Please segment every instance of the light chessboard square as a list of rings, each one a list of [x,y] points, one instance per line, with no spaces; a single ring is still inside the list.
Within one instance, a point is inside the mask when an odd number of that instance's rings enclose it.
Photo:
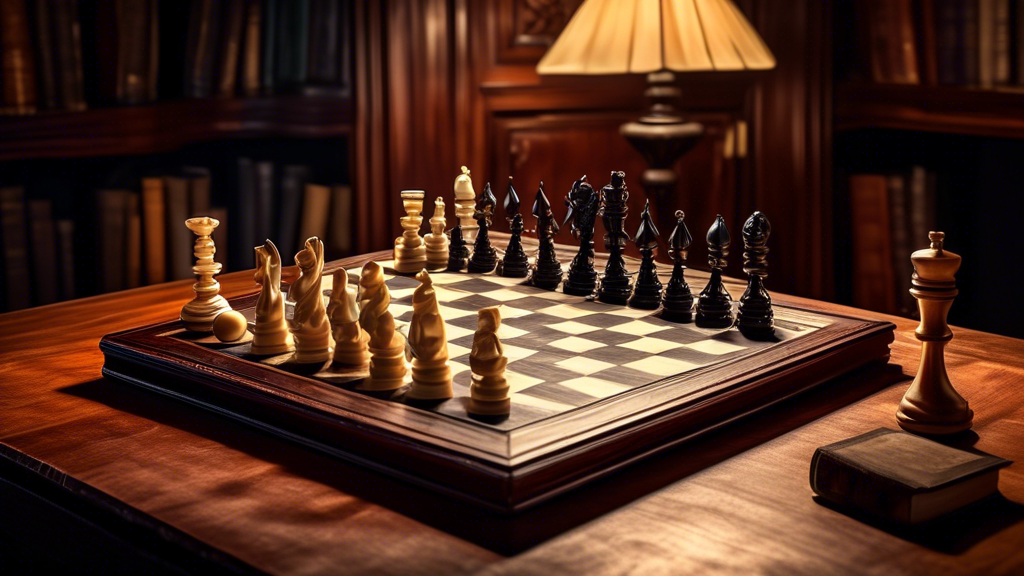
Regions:
[[[659,376],[670,376],[683,373],[700,367],[700,365],[690,363],[661,356],[651,356],[651,357],[629,363],[623,365],[624,367]]]
[[[662,352],[683,346],[683,344],[657,338],[647,337],[642,337],[633,341],[617,345],[622,347],[653,354],[661,354]]]
[[[567,321],[549,325],[550,328],[564,332],[573,335],[580,335],[600,329],[594,326],[569,320]]]
[[[607,369],[616,366],[614,364],[595,359],[576,356],[555,362],[556,365],[580,374],[587,375]]]
[[[551,342],[550,346],[571,352],[580,353],[599,348],[603,348],[605,345],[601,343],[575,336],[572,336]]]
[[[596,310],[579,308],[570,304],[560,304],[538,310],[537,312],[542,313],[561,318],[570,319],[570,320],[593,315],[599,312]]]
[[[670,326],[660,325],[640,320],[635,321],[608,328],[608,330],[636,336],[646,336],[650,334],[668,329]]]
[[[632,387],[622,384],[587,376],[582,377],[562,382],[561,381],[560,385],[589,395],[598,398],[606,398],[632,389]]]
[[[713,339],[708,339],[685,345],[689,348],[706,354],[719,355],[723,355],[741,351],[747,348],[742,346]]]

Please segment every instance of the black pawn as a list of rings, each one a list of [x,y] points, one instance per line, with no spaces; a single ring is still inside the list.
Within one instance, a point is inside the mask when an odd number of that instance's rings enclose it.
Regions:
[[[658,309],[662,296],[662,285],[658,278],[657,268],[654,259],[658,244],[659,234],[651,218],[649,211],[649,202],[646,202],[641,217],[641,223],[633,240],[641,254],[641,262],[633,292],[628,302],[629,307],[644,309]]]
[[[627,202],[629,194],[624,182],[624,171],[612,171],[611,182],[601,190],[601,214],[606,232],[604,236],[604,241],[608,256],[606,267],[597,292],[597,298],[603,302],[613,304],[625,304],[632,293],[631,280],[625,266],[622,253],[630,236],[623,230],[628,212]]]
[[[508,191],[504,203],[506,218],[509,222],[511,234],[510,240],[503,257],[497,268],[497,274],[506,277],[526,277],[529,272],[529,262],[528,257],[523,248],[521,237],[525,227],[521,214],[519,214],[520,200],[512,184],[512,176],[509,177]]]
[[[565,223],[572,221],[571,234],[581,244],[569,267],[566,280],[563,285],[563,292],[570,295],[587,296],[594,292],[597,282],[597,273],[594,267],[594,241],[596,219],[600,203],[600,196],[587,181],[585,174],[581,179],[575,182],[565,201],[568,211]]]
[[[531,283],[535,286],[549,290],[555,289],[561,282],[563,274],[562,267],[556,256],[554,245],[554,235],[558,233],[559,228],[554,218],[549,201],[543,191],[543,183],[541,181],[533,208],[533,214],[537,219],[537,233],[539,244],[539,250],[531,278]]]
[[[770,297],[762,283],[767,274],[767,255],[769,250],[766,245],[771,232],[771,227],[767,218],[760,211],[755,211],[742,227],[742,234],[744,245],[744,271],[748,276],[748,286],[740,299],[738,307],[737,324],[741,333],[748,338],[755,340],[770,339],[774,334],[773,310]]]
[[[488,181],[477,201],[477,209],[474,215],[479,227],[474,245],[473,253],[468,265],[468,271],[474,273],[487,273],[493,271],[497,264],[497,255],[495,250],[491,245],[488,232],[494,208],[497,203]]]
[[[732,314],[732,300],[722,281],[722,270],[727,264],[728,247],[731,240],[723,218],[719,214],[707,234],[706,239],[708,246],[708,261],[711,268],[711,276],[709,282],[699,296],[697,304],[696,325],[701,327],[718,328],[732,327],[734,320]]]
[[[461,224],[457,224],[449,233],[450,237],[449,256],[447,270],[457,272],[467,267],[470,256],[470,251],[465,241]]]
[[[692,311],[694,300],[691,290],[684,277],[685,265],[688,253],[688,249],[692,242],[692,238],[684,222],[685,215],[683,211],[675,211],[677,222],[668,240],[668,252],[674,263],[671,279],[665,289],[662,305],[662,318],[675,322],[690,322],[692,318]]]

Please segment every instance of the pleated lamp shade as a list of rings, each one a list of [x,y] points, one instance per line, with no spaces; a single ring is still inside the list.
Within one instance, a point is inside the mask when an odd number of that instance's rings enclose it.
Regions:
[[[753,27],[731,0],[587,0],[578,9],[559,37],[537,66],[537,73],[544,75],[567,74],[586,74],[597,75],[653,72],[662,70],[681,71],[708,71],[759,70],[775,68],[775,58]]]

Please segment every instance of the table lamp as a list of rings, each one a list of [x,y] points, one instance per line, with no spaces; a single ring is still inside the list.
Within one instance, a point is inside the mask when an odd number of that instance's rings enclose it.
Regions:
[[[649,167],[640,177],[648,198],[653,199],[661,217],[674,212],[665,204],[673,198],[678,177],[671,166],[698,142],[705,132],[701,123],[684,121],[678,107],[681,91],[675,83],[675,72],[762,70],[774,68],[776,60],[756,31],[731,0],[585,0],[536,68],[539,75],[586,75],[647,74],[648,87],[645,93],[651,103],[647,114],[637,121],[621,125],[620,132],[645,158]]]

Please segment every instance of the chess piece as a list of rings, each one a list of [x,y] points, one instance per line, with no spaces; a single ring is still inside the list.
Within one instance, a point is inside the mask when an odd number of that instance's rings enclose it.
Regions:
[[[255,355],[270,355],[283,354],[294,350],[294,342],[285,319],[285,301],[281,293],[281,257],[276,246],[268,238],[263,246],[255,247],[256,270],[254,280],[261,285],[261,290],[256,302],[254,335],[250,352]]]
[[[763,281],[767,274],[767,255],[769,251],[766,245],[771,232],[770,223],[763,213],[756,211],[745,223],[741,232],[744,244],[744,271],[748,276],[748,286],[739,301],[736,323],[741,333],[748,338],[754,340],[768,340],[774,335],[774,318],[771,299],[764,287]]]
[[[662,298],[662,285],[658,278],[657,268],[654,259],[658,244],[659,234],[649,212],[649,202],[646,202],[641,217],[641,223],[633,240],[641,253],[641,262],[633,292],[628,302],[629,307],[643,309],[658,309]]]
[[[415,400],[441,400],[453,397],[452,380],[444,321],[440,314],[435,290],[428,272],[424,269],[416,277],[421,283],[413,293],[413,313],[409,329],[409,347],[412,353],[412,385],[405,398]]]
[[[898,424],[905,430],[921,434],[940,435],[953,434],[971,429],[974,414],[968,403],[954,388],[948,377],[944,362],[944,347],[954,337],[947,323],[947,314],[958,292],[954,276],[961,263],[961,256],[943,249],[944,232],[929,232],[930,248],[913,252],[911,259],[914,267],[911,293],[918,301],[921,321],[915,332],[916,338],[922,342],[921,359],[917,375],[900,403],[896,416]]]
[[[722,281],[722,270],[727,264],[728,247],[731,240],[723,218],[719,214],[705,237],[708,245],[708,261],[711,268],[711,276],[708,283],[699,295],[697,304],[696,325],[700,327],[717,328],[724,328],[731,327],[734,322],[732,314],[732,300]]]
[[[520,200],[513,186],[513,178],[509,176],[508,191],[504,203],[504,208],[511,232],[511,238],[506,248],[504,256],[498,265],[497,272],[498,276],[523,278],[529,274],[529,259],[523,248],[521,236],[525,228],[523,218],[519,212],[520,206]]]
[[[322,273],[324,262],[324,244],[319,238],[314,236],[306,240],[304,247],[295,256],[295,261],[299,269],[300,275],[292,284],[287,294],[288,300],[294,303],[293,313],[289,326],[295,342],[295,352],[291,361],[303,364],[325,363],[330,357],[331,339],[331,328],[327,316],[321,291]]]
[[[363,366],[370,360],[368,348],[369,335],[359,326],[359,315],[355,291],[348,287],[348,273],[343,267],[333,273],[333,285],[327,310],[335,344],[332,364],[343,366]]]
[[[180,318],[188,330],[195,332],[211,332],[214,321],[219,314],[231,309],[225,298],[219,294],[220,284],[213,277],[221,271],[222,264],[214,261],[215,245],[211,235],[220,223],[217,219],[206,217],[186,219],[185,225],[197,236],[194,246],[194,256],[197,260],[192,271],[198,276],[198,280],[193,286],[194,298],[184,305],[180,313]]]
[[[478,224],[477,234],[474,245],[473,253],[468,265],[469,272],[476,273],[487,273],[493,271],[497,264],[497,254],[490,242],[488,231],[492,221],[493,210],[497,202],[491,190],[490,184],[486,183],[483,191],[477,203],[478,208],[474,216]]]
[[[447,266],[449,255],[449,241],[445,229],[446,222],[445,213],[445,203],[441,197],[437,197],[435,201],[435,211],[429,222],[432,231],[423,237],[426,248],[426,267],[432,270],[443,269]]]
[[[602,217],[605,230],[604,241],[608,256],[606,267],[597,292],[598,299],[603,302],[613,304],[625,304],[632,293],[631,279],[626,269],[622,253],[629,238],[624,229],[625,221],[628,214],[627,202],[629,194],[624,181],[625,174],[621,171],[612,171],[611,182],[601,190],[601,207],[598,212]]]
[[[675,215],[677,220],[676,225],[668,240],[668,252],[674,263],[672,275],[663,295],[661,317],[674,322],[690,322],[692,318],[692,311],[694,300],[691,290],[684,277],[685,265],[688,253],[688,249],[692,242],[692,238],[684,222],[685,215],[683,211],[676,211]]]
[[[563,286],[563,292],[570,295],[589,296],[594,292],[597,282],[597,273],[594,267],[594,240],[596,219],[600,205],[600,196],[589,183],[585,174],[581,179],[575,182],[565,201],[568,211],[565,222],[571,221],[571,235],[579,241],[580,247],[569,267],[567,276]]]
[[[405,340],[395,329],[394,319],[389,310],[391,298],[385,282],[382,269],[377,263],[372,261],[363,266],[359,283],[361,288],[359,325],[369,334],[370,339],[368,344],[371,355],[369,371],[369,376],[358,388],[371,391],[389,391],[401,388],[407,371],[405,361]]]
[[[531,284],[537,287],[549,290],[555,290],[562,281],[563,272],[561,265],[557,258],[554,246],[554,237],[559,231],[558,225],[553,215],[550,203],[543,192],[543,182],[541,180],[533,208],[533,215],[537,220],[537,235],[539,243],[538,255],[530,279]]]
[[[218,315],[213,324],[212,330],[215,336],[219,341],[227,343],[239,341],[247,333],[247,320],[243,314],[234,310],[228,310]]]
[[[475,221],[476,205],[476,195],[470,175],[470,171],[467,167],[461,166],[462,173],[457,177],[454,184],[455,212],[458,224],[461,224],[464,238],[468,243],[475,240],[478,228]]]
[[[406,190],[401,192],[403,206],[407,215],[400,218],[403,234],[395,240],[394,253],[394,271],[403,274],[415,274],[427,266],[426,247],[419,233],[423,219],[421,215],[425,193],[421,190]]]
[[[469,362],[472,375],[472,383],[470,387],[470,399],[467,410],[470,414],[482,416],[501,416],[510,414],[509,386],[504,376],[508,360],[504,355],[503,348],[497,333],[501,321],[499,307],[489,307],[478,310],[478,326],[475,333]]]
[[[467,267],[470,256],[470,252],[465,240],[461,224],[457,224],[450,232],[450,237],[449,254],[447,266],[447,271],[457,272]]]

